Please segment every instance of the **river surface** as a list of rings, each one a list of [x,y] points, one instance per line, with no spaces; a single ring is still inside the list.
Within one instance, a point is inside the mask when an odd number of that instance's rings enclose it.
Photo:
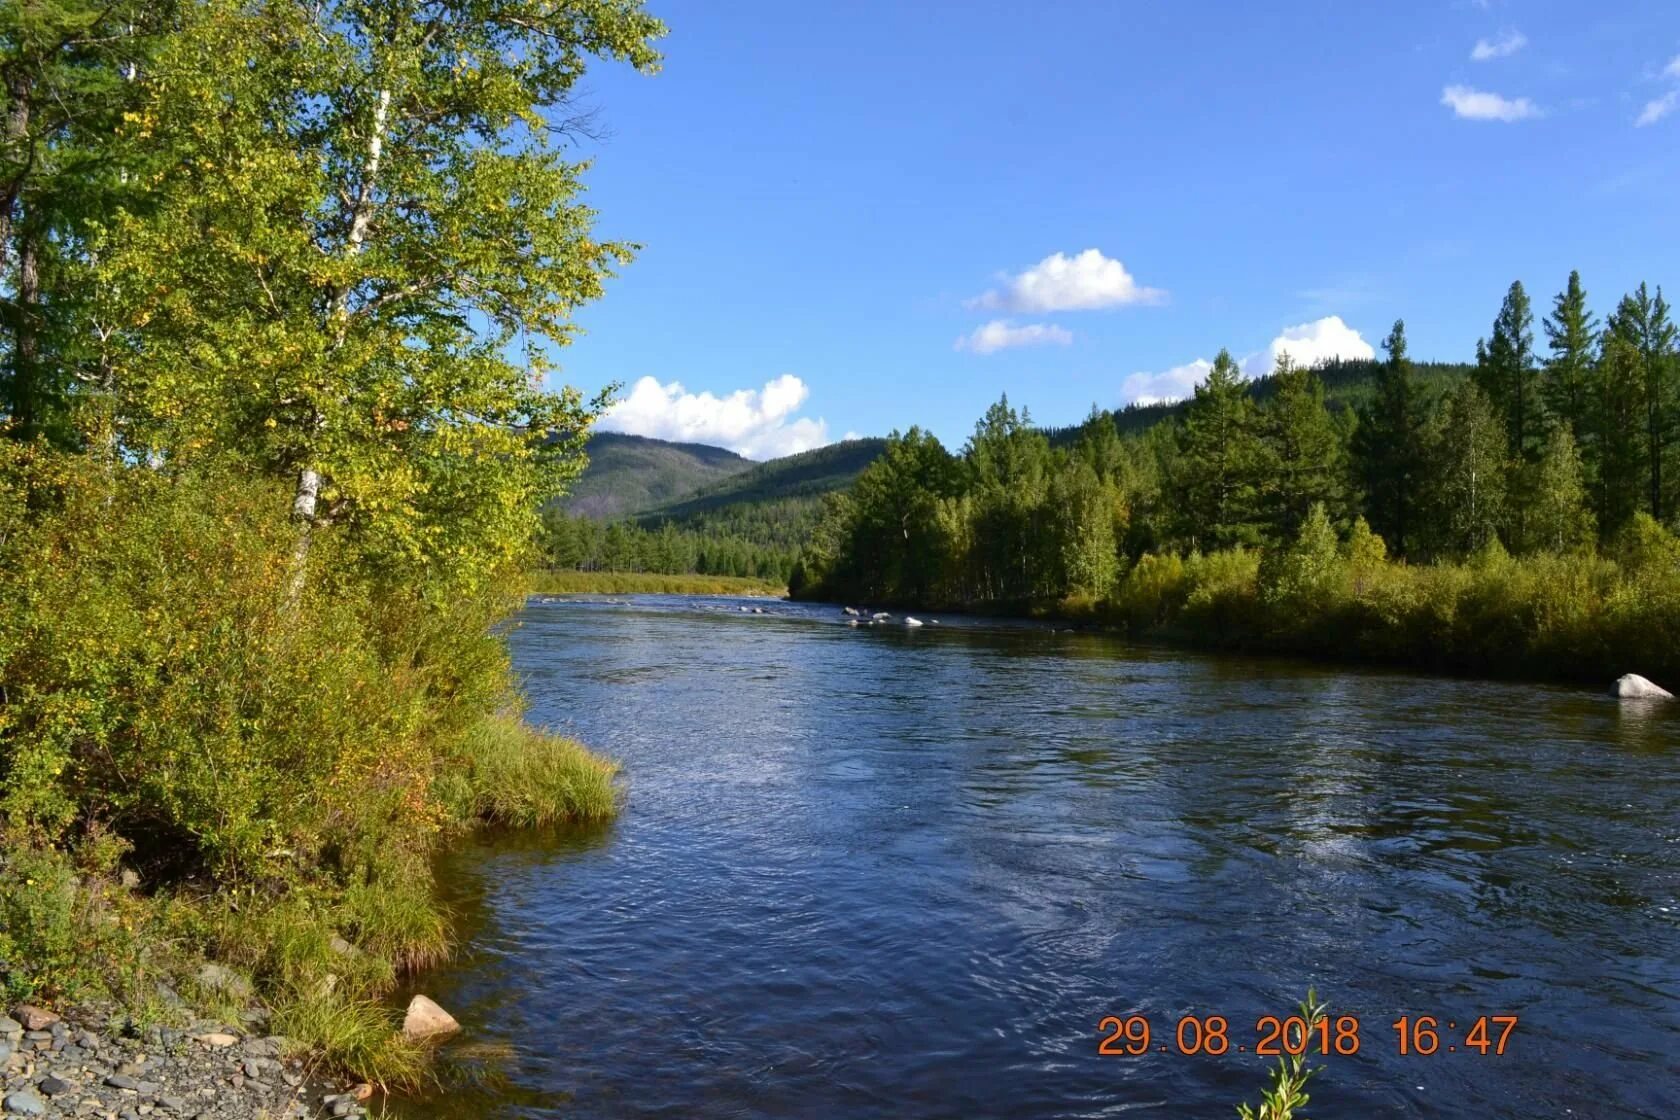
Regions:
[[[1336,1016],[1358,1016],[1358,1053],[1316,1057],[1312,1118],[1673,1117],[1680,1114],[1680,716],[1565,688],[1452,680],[1176,652],[1036,626],[943,620],[942,626],[847,628],[837,608],[654,596],[625,601],[533,600],[510,639],[535,720],[573,734],[623,764],[624,813],[612,827],[477,842],[449,855],[442,876],[470,936],[466,953],[420,985],[464,1022],[451,1059],[482,1081],[400,1109],[405,1117],[1233,1117],[1236,1101],[1256,1101],[1272,1059],[1255,1056],[1260,1016],[1289,1014],[1311,984]],[[1099,1057],[1100,1019],[1146,1016],[1149,1053]],[[1180,1018],[1228,1020],[1224,1055],[1179,1053]],[[1394,1021],[1435,1017],[1437,1052],[1401,1056]],[[1501,1056],[1466,1044],[1479,1016],[1518,1016]]]

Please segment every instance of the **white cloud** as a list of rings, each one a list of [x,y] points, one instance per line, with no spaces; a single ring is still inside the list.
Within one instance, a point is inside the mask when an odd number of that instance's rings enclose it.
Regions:
[[[1263,349],[1250,353],[1238,363],[1243,375],[1249,379],[1270,374],[1280,354],[1285,353],[1298,365],[1312,367],[1332,358],[1367,359],[1376,356],[1373,347],[1339,317],[1332,315],[1308,323],[1287,327]],[[1143,405],[1186,399],[1192,395],[1195,385],[1204,380],[1213,363],[1205,359],[1197,359],[1159,373],[1136,372],[1125,379],[1121,387],[1121,401]]]
[[[972,351],[977,354],[984,355],[1008,348],[1052,344],[1065,346],[1071,343],[1073,336],[1067,329],[1051,324],[1030,323],[1017,326],[1004,318],[988,322],[956,340],[955,349]]]
[[[1005,277],[1002,289],[993,289],[968,302],[967,306],[1030,313],[1101,309],[1131,304],[1156,304],[1165,300],[1165,291],[1139,285],[1119,260],[1107,257],[1098,249],[1090,248],[1071,257],[1058,251],[1015,276]]]
[[[1680,55],[1676,55],[1663,70],[1663,76],[1676,79],[1680,79]]]
[[[740,389],[719,398],[709,392],[691,393],[678,381],[661,384],[649,375],[637,380],[627,395],[607,409],[598,424],[601,429],[662,439],[724,446],[749,458],[762,459],[791,454],[829,444],[825,420],[795,416],[809,395],[809,389],[798,376],[784,374],[766,383],[760,390]]]
[[[1473,61],[1487,61],[1511,56],[1523,49],[1529,40],[1520,31],[1508,30],[1501,33],[1495,40],[1479,39],[1474,46],[1470,56]]]
[[[1159,373],[1136,372],[1125,379],[1121,387],[1121,397],[1124,402],[1142,405],[1148,405],[1180,400],[1192,395],[1195,385],[1205,379],[1213,363],[1204,359],[1198,359]]]
[[[1311,367],[1333,358],[1354,359],[1368,359],[1376,356],[1373,347],[1355,330],[1347,325],[1339,316],[1331,315],[1312,322],[1285,328],[1264,350],[1246,357],[1241,364],[1249,377],[1264,376],[1272,371],[1280,354],[1287,353],[1296,365]]]
[[[1668,93],[1662,97],[1647,102],[1635,122],[1636,127],[1644,127],[1658,122],[1680,107],[1680,89]]]
[[[1452,85],[1444,88],[1440,103],[1451,108],[1458,118],[1473,120],[1496,120],[1508,123],[1542,116],[1541,110],[1527,97],[1508,99],[1496,93],[1479,91],[1466,86]]]

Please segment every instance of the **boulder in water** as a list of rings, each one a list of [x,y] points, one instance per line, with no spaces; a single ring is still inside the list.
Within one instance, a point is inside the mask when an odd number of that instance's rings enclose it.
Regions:
[[[1627,674],[1617,680],[1612,690],[1612,695],[1621,699],[1629,699],[1666,700],[1674,698],[1673,694],[1643,677],[1636,674]]]
[[[907,627],[919,627],[923,625],[922,621],[908,615],[904,620],[904,625]]]
[[[411,1000],[406,1011],[403,1027],[404,1036],[413,1041],[454,1033],[460,1030],[460,1025],[446,1010],[424,995],[416,994]]]

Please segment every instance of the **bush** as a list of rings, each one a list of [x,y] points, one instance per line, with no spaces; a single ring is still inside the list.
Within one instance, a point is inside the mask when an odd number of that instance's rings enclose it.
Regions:
[[[116,468],[0,440],[0,694],[0,978],[9,996],[59,999],[99,990],[120,996],[156,989],[137,980],[136,967],[178,976],[191,991],[192,953],[214,958],[251,976],[259,996],[358,1075],[406,1081],[409,1056],[398,1043],[373,1039],[374,1018],[390,1036],[395,1021],[376,1001],[401,972],[438,962],[449,952],[449,923],[433,898],[430,859],[440,836],[481,821],[532,824],[613,814],[612,768],[571,742],[540,734],[499,713],[517,710],[505,650],[492,627],[519,598],[515,579],[466,595],[388,582],[345,538],[316,534],[308,593],[296,601],[287,594],[294,536],[283,491],[244,474]],[[122,866],[142,876],[146,897],[115,885]]]

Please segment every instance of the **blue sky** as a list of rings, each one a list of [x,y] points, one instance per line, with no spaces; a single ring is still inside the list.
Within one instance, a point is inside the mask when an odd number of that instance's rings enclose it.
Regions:
[[[643,252],[577,320],[585,333],[561,354],[564,381],[589,389],[621,381],[627,396],[604,426],[729,446],[760,459],[843,437],[923,424],[954,448],[1002,391],[1044,424],[1076,423],[1092,405],[1182,394],[1221,345],[1259,370],[1280,347],[1300,359],[1367,352],[1403,316],[1416,358],[1468,359],[1513,278],[1523,280],[1541,311],[1577,267],[1600,314],[1640,279],[1680,287],[1680,3],[1444,0],[1438,3],[777,2],[649,0],[671,30],[658,76],[598,65],[585,94],[607,136],[587,144],[589,197],[604,235],[642,242]]]

